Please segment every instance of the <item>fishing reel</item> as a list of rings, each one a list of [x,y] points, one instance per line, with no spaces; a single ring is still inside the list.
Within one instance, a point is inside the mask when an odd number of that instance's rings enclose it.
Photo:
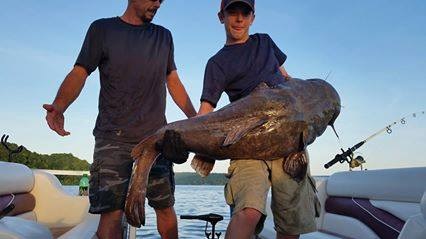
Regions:
[[[361,167],[361,170],[363,170],[362,164],[366,163],[366,162],[363,157],[359,155],[355,157],[354,155],[354,151],[358,149],[360,147],[366,142],[364,141],[363,141],[359,143],[350,148],[349,148],[345,151],[341,148],[342,152],[341,154],[337,154],[331,161],[323,166],[327,169],[333,165],[338,162],[342,163],[347,162],[349,166],[349,171],[353,171],[351,170],[357,167]]]
[[[363,169],[363,164],[366,163],[365,159],[361,155],[357,155],[355,158],[353,154],[350,157],[349,166],[349,170],[351,171],[359,166],[361,171],[365,169]]]

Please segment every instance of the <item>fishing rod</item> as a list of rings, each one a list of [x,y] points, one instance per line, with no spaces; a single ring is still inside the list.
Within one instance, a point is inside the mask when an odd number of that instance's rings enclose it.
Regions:
[[[413,113],[394,122],[381,129],[373,134],[362,141],[347,149],[346,151],[341,148],[342,153],[341,154],[337,154],[333,159],[323,166],[327,169],[333,165],[338,162],[342,163],[347,162],[350,166],[350,168],[361,166],[362,168],[362,163],[365,163],[364,159],[360,156],[359,156],[355,158],[353,157],[353,153],[367,142],[371,140],[373,138],[385,132],[389,134],[393,133],[392,127],[398,124],[399,123],[403,125],[405,125],[409,117],[415,118],[419,115],[424,115],[426,111],[420,111],[422,112]]]

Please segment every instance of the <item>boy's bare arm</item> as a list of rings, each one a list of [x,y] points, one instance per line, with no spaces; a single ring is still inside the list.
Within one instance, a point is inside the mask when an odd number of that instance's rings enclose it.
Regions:
[[[71,134],[64,130],[64,116],[63,114],[69,106],[78,96],[83,88],[88,75],[86,71],[83,67],[79,66],[75,66],[66,77],[62,83],[52,104],[44,104],[43,107],[47,112],[46,120],[50,128],[61,136],[65,136]]]
[[[188,118],[195,116],[196,114],[195,108],[194,108],[192,103],[185,89],[185,88],[181,82],[177,73],[177,71],[171,71],[167,77],[167,87],[170,94],[172,98],[176,104],[185,114]]]
[[[207,176],[213,168],[214,164],[214,159],[210,158],[206,156],[202,156],[197,154],[195,154],[191,163],[191,167],[197,171],[203,177]],[[197,114],[197,116],[201,116],[209,113],[214,111],[215,107],[213,107],[210,103],[206,101],[202,101],[200,105],[200,108]],[[204,173],[207,172],[206,174]]]
[[[291,78],[291,77],[287,72],[284,67],[285,66],[281,66],[279,69],[281,73],[285,78],[286,80]]]
[[[216,108],[214,107],[210,104],[210,103],[206,101],[202,101],[197,116],[204,115],[211,112]]]

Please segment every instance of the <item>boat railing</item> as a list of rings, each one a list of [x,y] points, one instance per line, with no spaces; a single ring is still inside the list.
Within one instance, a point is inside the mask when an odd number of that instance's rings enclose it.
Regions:
[[[61,170],[43,169],[36,169],[38,170],[46,172],[54,175],[69,176],[83,176],[84,174],[89,175],[90,175],[90,172],[88,171],[83,171],[65,170]]]

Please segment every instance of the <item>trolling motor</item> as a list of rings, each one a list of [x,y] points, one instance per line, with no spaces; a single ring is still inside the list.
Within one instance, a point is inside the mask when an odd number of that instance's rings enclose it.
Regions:
[[[205,231],[205,235],[207,239],[215,239],[215,238],[219,239],[221,235],[221,232],[217,233],[215,233],[215,226],[219,221],[223,220],[223,216],[217,214],[209,213],[211,214],[197,215],[182,215],[181,214],[180,219],[194,219],[199,220],[206,221]],[[211,232],[209,232],[207,231],[208,227],[208,223],[210,223],[212,226]]]
[[[389,134],[393,133],[392,132],[392,126],[398,124],[399,121],[402,125],[406,124],[406,118],[410,116],[414,117],[415,118],[420,114],[424,115],[426,111],[422,111],[419,113],[413,113],[410,115],[406,117],[404,117],[398,121],[396,121],[380,130],[370,136],[364,140],[358,143],[352,147],[347,149],[346,151],[341,148],[342,153],[341,154],[337,154],[333,159],[323,166],[327,169],[332,166],[336,163],[338,162],[342,163],[347,162],[349,165],[350,170],[353,168],[359,167],[360,166],[362,171],[362,164],[366,162],[362,156],[358,156],[354,158],[354,152],[368,141],[380,134],[386,132]]]
[[[11,150],[7,144],[7,141],[9,137],[9,135],[3,135],[1,139],[1,144],[7,149],[8,153],[8,162],[11,162],[11,159],[13,154],[17,154],[21,152],[23,150],[23,146],[22,145],[17,148],[12,150],[12,148]]]

